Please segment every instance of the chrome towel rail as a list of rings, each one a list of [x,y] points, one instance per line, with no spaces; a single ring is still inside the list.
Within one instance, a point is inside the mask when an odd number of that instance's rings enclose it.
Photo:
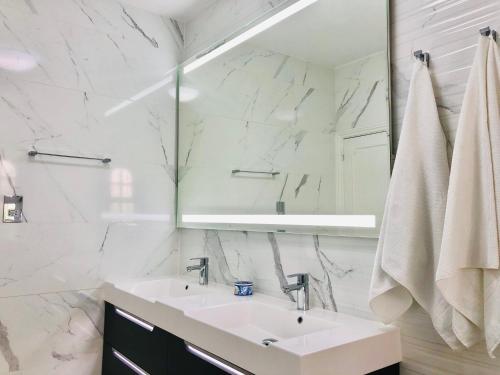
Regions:
[[[101,161],[104,164],[110,163],[112,159],[108,158],[97,158],[80,156],[68,155],[51,153],[47,153],[35,151],[29,151],[28,154],[30,157],[34,157],[38,155],[51,156],[55,157],[72,158],[78,159],[93,160]]]

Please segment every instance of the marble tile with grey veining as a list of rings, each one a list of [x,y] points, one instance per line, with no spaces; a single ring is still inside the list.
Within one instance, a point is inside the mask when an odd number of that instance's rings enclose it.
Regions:
[[[312,306],[335,310],[339,308],[350,310],[355,303],[348,301],[342,293],[338,293],[337,288],[361,277],[357,272],[362,272],[367,265],[360,263],[363,259],[347,261],[341,249],[345,240],[325,237],[267,233],[220,231],[210,230],[182,230],[181,237],[182,248],[181,263],[188,263],[189,258],[203,255],[209,257],[211,274],[214,281],[230,284],[236,279],[249,279],[254,281],[256,290],[284,297],[283,288],[291,281],[285,276],[292,273],[309,273],[311,280],[311,302]],[[363,251],[373,252],[373,240],[360,239],[359,244],[353,247]],[[295,301],[295,292],[285,294],[291,301]],[[359,305],[360,311],[367,307]],[[368,283],[369,279],[363,279],[363,283]],[[364,290],[367,286],[360,286],[360,290]]]
[[[130,97],[161,79],[166,70],[175,66],[177,52],[171,55],[164,52],[178,49],[172,37],[160,17],[150,15],[136,9],[123,6],[114,1],[99,2],[95,1],[89,2],[62,0],[56,5],[49,5],[50,2],[37,2],[37,14],[5,5],[2,9],[3,21],[1,25],[8,53],[17,55],[19,63],[15,66],[6,66],[2,72],[2,76],[54,85],[67,88],[89,91],[124,99]],[[94,54],[95,49],[103,52],[100,54]],[[148,59],[139,59],[139,55]]]
[[[386,89],[387,75],[387,61],[385,52],[381,52],[359,60],[335,69],[335,91],[336,113],[335,130],[338,132],[348,132],[352,130],[364,129],[374,127],[386,127],[389,122],[389,115],[387,109],[388,93]]]
[[[231,285],[237,279],[232,273],[229,267],[226,257],[221,239],[218,232],[210,230],[204,230],[204,253],[209,256],[212,260],[211,264],[215,263],[215,267],[213,266],[211,267],[212,271],[212,278],[217,282]]]
[[[11,346],[8,329],[0,320],[0,353],[2,354],[3,358],[7,365],[7,370],[10,372],[19,371],[20,368],[19,363],[19,359],[13,351]]]
[[[174,228],[168,226],[163,222],[155,223],[140,223],[84,224],[77,223],[60,225],[48,224],[28,224],[20,226],[0,225],[0,236],[4,245],[1,251],[4,261],[0,266],[0,297],[11,297],[29,294],[99,288],[106,279],[117,278],[166,275],[177,273],[178,255],[177,234]]]
[[[292,302],[296,302],[296,298],[294,297],[292,292],[287,291],[284,289],[288,284],[288,283],[283,267],[281,260],[281,256],[279,247],[274,233],[267,233],[268,238],[271,248],[273,254],[275,274],[279,282],[280,287],[283,292],[287,295]]]
[[[75,292],[44,294],[0,299],[0,372],[10,371],[14,373],[18,371],[28,374],[42,373],[61,374],[72,372],[84,374],[97,374],[100,370],[100,365],[102,338],[103,308],[98,291],[91,290]]]

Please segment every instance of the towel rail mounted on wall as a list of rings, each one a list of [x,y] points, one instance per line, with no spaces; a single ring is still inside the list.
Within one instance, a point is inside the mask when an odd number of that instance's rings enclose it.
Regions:
[[[50,153],[45,153],[32,150],[34,151],[28,151],[28,156],[33,157],[40,155],[55,157],[70,158],[78,159],[91,160],[95,160],[100,161],[104,164],[107,164],[111,162],[111,158],[99,158],[89,157],[79,156],[69,155]]]

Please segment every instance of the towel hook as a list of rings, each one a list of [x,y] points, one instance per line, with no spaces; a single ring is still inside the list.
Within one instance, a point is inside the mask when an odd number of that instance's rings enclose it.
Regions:
[[[487,37],[491,35],[494,41],[495,40],[496,42],[497,38],[497,32],[496,30],[492,30],[489,26],[481,29],[480,30],[480,34]]]
[[[415,51],[414,54],[415,58],[416,58],[423,62],[429,67],[430,55],[428,52],[425,52],[425,53],[421,50],[417,50],[419,51]]]

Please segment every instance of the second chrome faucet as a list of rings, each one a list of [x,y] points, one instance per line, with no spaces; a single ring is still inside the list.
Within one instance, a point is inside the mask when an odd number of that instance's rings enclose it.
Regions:
[[[209,259],[208,257],[200,257],[198,258],[192,258],[189,260],[198,260],[200,261],[199,265],[191,266],[187,266],[186,269],[188,272],[196,270],[199,270],[199,284],[202,285],[207,285],[208,283],[208,273],[209,269],[208,265]]]
[[[297,282],[294,284],[289,284],[283,287],[283,293],[289,293],[292,291],[297,291],[297,296],[296,300],[297,306],[297,310],[309,310],[309,275],[306,273],[298,273],[296,274],[288,275],[287,278],[293,277],[297,277]]]

